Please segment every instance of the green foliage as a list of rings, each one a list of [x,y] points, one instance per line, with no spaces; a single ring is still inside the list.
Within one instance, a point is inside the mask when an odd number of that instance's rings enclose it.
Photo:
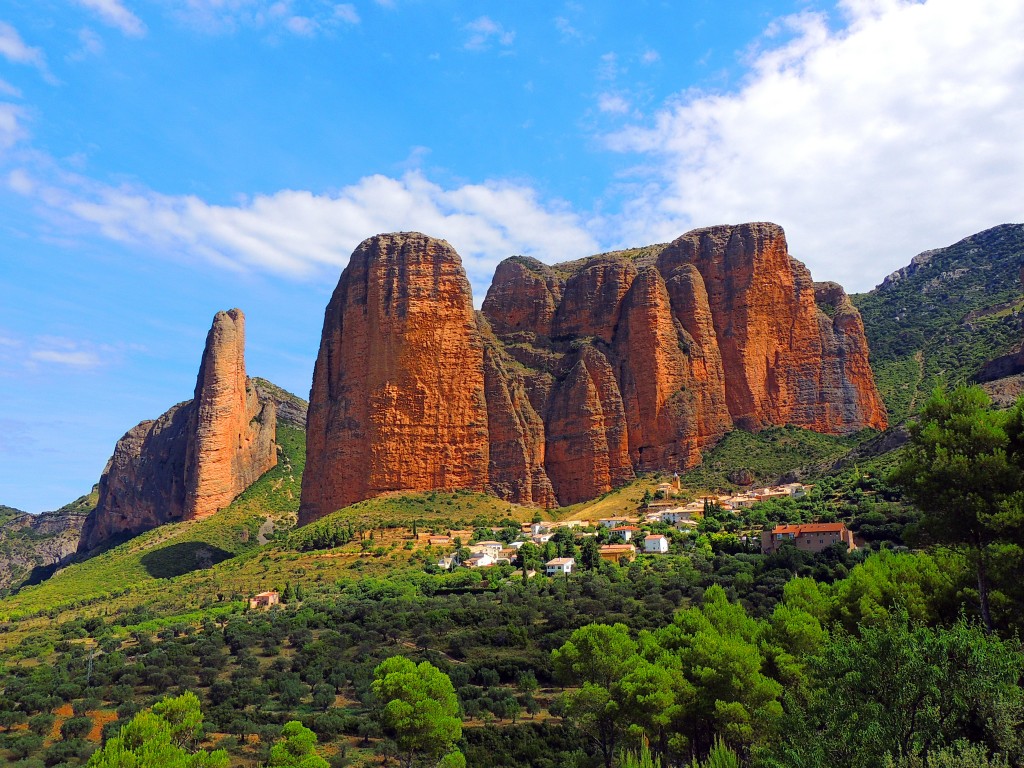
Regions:
[[[266,768],[329,768],[328,762],[315,753],[317,741],[316,733],[296,721],[290,721],[282,728],[280,740],[272,746]]]
[[[823,434],[792,426],[770,428],[754,433],[738,429],[732,431],[710,451],[705,454],[701,465],[680,477],[684,486],[712,489],[737,487],[728,477],[737,469],[746,469],[752,473],[755,483],[773,482],[777,478],[794,469],[820,465],[827,466],[846,455],[858,442],[873,433],[867,432],[863,435],[841,436]]]
[[[1019,645],[1002,641],[961,620],[949,629],[927,627],[912,623],[904,612],[875,627],[863,627],[859,636],[838,632],[810,662],[815,683],[805,697],[795,690],[787,699],[787,715],[780,730],[781,740],[774,750],[779,765],[874,767],[890,759],[897,765],[910,765],[931,751],[953,746],[955,734],[969,734],[977,743],[989,745],[1002,755],[1022,755],[1021,727],[1024,722],[1024,692],[1017,683],[1024,667]]]
[[[966,548],[976,568],[981,616],[987,627],[993,626],[989,600],[991,561],[999,544],[1015,542],[1024,530],[1024,400],[1008,412],[992,411],[987,395],[978,387],[960,387],[951,391],[937,389],[923,407],[918,421],[910,425],[910,441],[892,479],[923,512],[922,528],[934,542]]]
[[[195,725],[202,722],[198,699],[193,695],[186,694],[176,699],[164,700],[152,709],[139,713],[128,723],[104,747],[93,754],[88,763],[89,768],[227,768],[229,761],[227,753],[222,750],[211,752],[191,750],[187,745],[196,735]]]
[[[416,760],[425,758],[440,763],[452,750],[462,734],[458,700],[449,677],[428,662],[422,662],[418,665],[403,656],[393,656],[381,663],[374,671],[372,691],[380,704],[377,715],[381,727],[396,743],[404,767],[412,766]],[[457,758],[449,758],[444,764],[451,767],[457,764]]]
[[[1024,255],[1024,226],[1017,224],[993,228],[946,248],[935,250],[911,274],[882,286],[869,293],[851,296],[863,317],[879,388],[894,422],[913,413],[914,407],[935,384],[956,385],[970,380],[983,363],[1020,345],[1021,325],[1013,310],[1021,298],[1019,271]]]

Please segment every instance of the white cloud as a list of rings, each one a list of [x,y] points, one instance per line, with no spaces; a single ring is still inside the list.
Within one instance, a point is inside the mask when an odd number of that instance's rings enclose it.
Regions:
[[[659,62],[661,57],[658,51],[651,49],[646,49],[640,56],[641,63],[645,65],[649,65]]]
[[[285,23],[286,28],[291,32],[299,36],[310,37],[316,34],[319,25],[312,19],[308,17],[298,16],[292,16],[287,19]]]
[[[576,28],[572,25],[568,18],[559,16],[555,18],[554,23],[555,27],[562,37],[565,42],[574,41],[578,42],[584,40],[584,35]]]
[[[0,94],[11,97],[20,98],[22,94],[18,88],[4,80],[0,78]]]
[[[88,28],[84,28],[79,31],[78,36],[80,44],[80,48],[67,55],[68,61],[82,61],[89,58],[101,55],[105,49],[102,39],[92,30]]]
[[[22,125],[25,114],[24,109],[17,105],[5,102],[0,102],[0,150],[7,150],[27,135]]]
[[[323,0],[187,0],[183,3],[171,3],[174,15],[185,23],[209,34],[231,34],[240,28],[272,31],[281,29],[301,37],[312,37],[346,25],[360,24],[360,18],[354,3],[334,3]]]
[[[360,24],[360,18],[354,5],[346,3],[344,4],[339,4],[334,7],[334,17],[349,24]]]
[[[211,205],[194,196],[169,196],[138,188],[114,188],[65,174],[50,182],[35,179],[23,169],[7,177],[10,189],[38,200],[57,213],[72,216],[112,240],[159,249],[168,255],[190,254],[229,269],[269,271],[302,280],[344,265],[351,251],[366,237],[382,232],[416,230],[447,240],[459,251],[480,299],[498,261],[513,254],[528,254],[550,262],[581,257],[599,250],[595,239],[586,232],[580,218],[558,203],[543,204],[531,188],[504,182],[489,182],[446,189],[428,180],[418,171],[410,171],[400,178],[372,175],[331,195],[317,195],[307,191],[289,190],[256,197],[235,206]]]
[[[144,37],[147,31],[146,26],[141,19],[124,6],[121,0],[75,0],[79,5],[96,13],[104,23],[119,30],[124,34],[131,37]]]
[[[618,94],[610,93],[603,93],[598,95],[598,107],[601,112],[620,115],[627,114],[630,110],[630,105],[627,99]]]
[[[807,262],[818,279],[836,279],[857,290],[866,289],[921,250],[946,244],[996,223],[1024,220],[1024,143],[1020,139],[1024,114],[1024,4],[1002,0],[926,0],[844,0],[845,29],[831,32],[822,16],[801,13],[768,30],[789,40],[752,53],[749,77],[734,93],[686,92],[664,107],[650,125],[634,126],[608,138],[610,148],[643,156],[639,191],[633,189],[621,221],[622,237],[629,242],[645,242],[708,223],[771,219],[785,226],[793,253]]]
[[[42,49],[27,45],[15,28],[6,22],[0,21],[0,55],[12,63],[31,66],[37,69],[48,82],[55,82],[48,68],[45,55]]]
[[[494,21],[489,16],[482,16],[465,25],[464,29],[469,32],[469,36],[464,44],[464,48],[468,50],[480,51],[489,49],[494,42],[503,47],[511,46],[515,38],[515,32],[511,30],[506,30],[501,24]]]
[[[37,363],[48,363],[83,369],[98,367],[101,363],[99,356],[94,352],[84,351],[73,351],[48,349],[46,350],[35,350],[30,353],[30,360]]]

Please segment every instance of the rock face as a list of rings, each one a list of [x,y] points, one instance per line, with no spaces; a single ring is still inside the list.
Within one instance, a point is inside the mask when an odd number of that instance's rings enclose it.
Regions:
[[[736,425],[752,430],[788,423],[833,434],[886,425],[886,414],[873,382],[861,317],[837,284],[814,284],[804,266],[790,257],[782,229],[769,223],[697,229],[670,243],[552,266],[516,256],[501,263],[475,322],[469,290],[458,256],[445,242],[410,233],[373,237],[356,250],[328,307],[311,397],[301,524],[351,503],[385,491],[457,488],[485,489],[507,500],[548,506],[590,499],[633,477],[636,470],[682,470],[700,461],[701,453]]]
[[[120,438],[100,480],[98,505],[86,520],[78,550],[84,552],[111,540],[135,535],[158,525],[208,516],[223,508],[277,462],[275,401],[260,396],[252,382],[246,377],[244,359],[244,316],[238,308],[217,314],[207,338],[193,400],[176,405],[155,420],[140,423]]]
[[[353,254],[328,305],[310,398],[307,427],[307,461],[303,479],[300,524],[359,500],[390,491],[428,488],[485,490],[488,479],[488,420],[484,376],[484,346],[473,309],[469,284],[457,253],[446,243],[414,232],[378,236],[362,242]]]
[[[7,589],[38,581],[47,573],[66,563],[76,553],[81,531],[86,517],[82,512],[68,508],[36,514],[30,514],[0,506],[0,594]]]
[[[217,313],[208,335],[190,412],[185,471],[186,480],[184,510],[186,519],[206,517],[227,506],[244,490],[276,463],[276,408],[272,401],[262,403],[255,387],[247,379],[245,365],[245,319],[240,309]]]

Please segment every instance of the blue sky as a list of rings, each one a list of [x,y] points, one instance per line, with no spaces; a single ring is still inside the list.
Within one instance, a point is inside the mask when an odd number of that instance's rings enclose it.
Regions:
[[[669,240],[696,226],[773,219],[787,230],[791,251],[820,278],[865,291],[917,253],[1000,223],[1024,220],[1024,5],[1017,0],[825,0],[532,2],[384,0],[9,0],[0,9],[0,446],[0,502],[32,511],[54,508],[88,490],[123,432],[191,395],[206,331],[216,310],[239,306],[248,314],[248,370],[306,396],[325,304],[353,247],[376,232],[414,228],[449,240],[462,254],[479,305],[498,260],[518,252],[554,262],[619,247]]]

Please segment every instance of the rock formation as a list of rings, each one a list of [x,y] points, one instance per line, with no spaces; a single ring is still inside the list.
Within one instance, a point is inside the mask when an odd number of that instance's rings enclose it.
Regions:
[[[699,462],[702,451],[735,426],[752,430],[788,423],[833,434],[886,426],[886,415],[873,381],[860,315],[837,284],[814,284],[804,266],[790,257],[782,229],[769,223],[696,229],[669,244],[613,253],[553,266],[520,256],[501,262],[477,319],[473,318],[469,288],[458,256],[447,243],[413,233],[376,236],[358,246],[328,306],[312,390],[300,523],[306,523],[343,506],[386,491],[467,488],[488,490],[506,500],[544,505],[568,504],[594,497],[633,477],[636,470],[680,470]]]
[[[66,563],[75,555],[86,513],[75,507],[89,497],[83,497],[59,510],[31,514],[0,505],[0,593],[9,588],[38,582]]]
[[[484,347],[473,310],[469,284],[457,253],[445,242],[416,233],[399,233],[367,239],[355,250],[328,305],[310,398],[307,426],[307,460],[303,480],[300,522],[307,522],[353,502],[385,492],[412,489],[486,488],[488,477],[488,421],[484,376]]]
[[[276,463],[276,409],[273,400],[262,398],[246,375],[244,360],[244,315],[239,309],[217,313],[207,339],[193,400],[176,405],[155,420],[140,423],[120,438],[100,480],[98,505],[86,520],[78,550],[84,552],[108,541],[137,534],[162,524],[208,516],[223,508]]]

